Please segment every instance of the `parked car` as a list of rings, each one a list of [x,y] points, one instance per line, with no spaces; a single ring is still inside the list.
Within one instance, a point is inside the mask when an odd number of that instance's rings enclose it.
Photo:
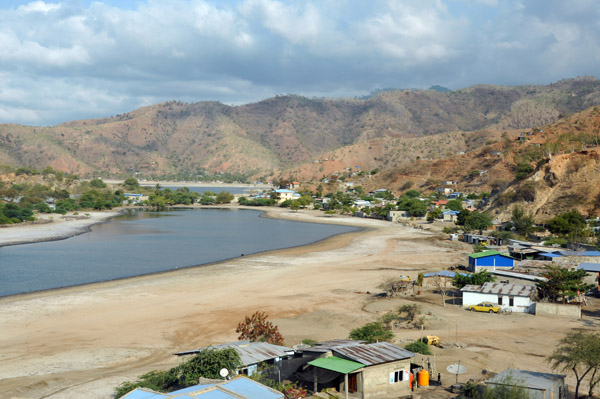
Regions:
[[[502,307],[497,305],[490,302],[483,302],[476,305],[472,305],[468,307],[468,310],[471,311],[485,312],[492,313],[498,313],[501,309]]]

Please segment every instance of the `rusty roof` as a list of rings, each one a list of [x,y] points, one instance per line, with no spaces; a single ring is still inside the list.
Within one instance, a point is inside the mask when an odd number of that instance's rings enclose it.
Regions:
[[[332,348],[333,352],[356,362],[358,362],[368,366],[412,358],[415,354],[405,349],[387,342],[378,342],[380,343],[364,344],[358,344],[342,346]]]
[[[467,285],[460,290],[466,292],[476,292],[486,294],[495,294],[511,296],[519,296],[528,297],[532,295],[535,291],[536,287],[532,285],[525,285],[501,283],[489,282],[485,282],[482,286],[472,285]]]
[[[252,342],[245,340],[211,346],[185,352],[175,353],[177,356],[195,354],[207,349],[213,349],[220,350],[229,348],[233,348],[239,353],[241,361],[244,366],[258,363],[280,357],[283,357],[294,354],[294,349],[282,346],[270,344],[265,342]]]

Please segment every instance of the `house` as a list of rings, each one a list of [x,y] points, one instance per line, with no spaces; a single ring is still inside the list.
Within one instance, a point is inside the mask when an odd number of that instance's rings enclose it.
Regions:
[[[460,192],[452,192],[454,193],[450,193],[447,197],[449,199],[456,199],[462,197],[463,194]]]
[[[485,269],[495,270],[496,268],[511,269],[514,267],[514,259],[510,256],[501,253],[495,250],[486,251],[475,253],[469,255],[469,271],[476,272]]]
[[[447,195],[454,192],[455,191],[453,188],[447,187],[441,187],[436,189],[436,191],[440,193],[440,194]]]
[[[287,189],[277,189],[275,191],[278,201],[292,200],[296,198],[297,193],[295,191]]]
[[[456,185],[457,183],[456,181],[448,180],[442,182],[443,185]]]
[[[531,298],[536,291],[536,287],[532,285],[524,285],[505,283],[486,282],[482,285],[466,285],[461,289],[463,301],[463,307],[467,307],[472,305],[476,305],[482,302],[489,302],[500,305],[504,308],[510,309],[514,312],[520,312],[522,313],[533,312],[533,302]]]
[[[504,245],[505,240],[500,238],[495,237],[476,234],[468,233],[464,233],[463,238],[464,242],[475,245]]]
[[[448,200],[438,200],[432,203],[436,207],[444,207],[448,204]]]
[[[523,370],[510,368],[483,382],[489,387],[491,386],[514,385],[524,388],[532,399],[564,399],[569,397],[568,392],[568,388],[565,384],[565,375],[554,374]]]
[[[360,341],[344,340],[335,340],[318,344],[314,347],[303,350],[318,356],[313,360],[308,362],[309,367],[301,374],[295,374],[308,384],[313,384],[314,392],[329,387],[334,387],[340,392],[344,392],[344,398],[376,399],[381,398],[399,397],[410,394],[409,381],[411,370],[411,360],[415,354],[400,347],[387,342],[382,342],[366,344]]]
[[[294,355],[294,349],[265,342],[251,342],[247,340],[242,340],[234,342],[211,346],[184,352],[174,353],[178,356],[194,355],[204,350],[209,349],[219,350],[232,348],[239,354],[242,365],[242,367],[236,371],[240,374],[252,375],[258,371],[258,366],[269,365],[280,367],[283,360]]]
[[[589,273],[597,273],[597,280],[596,278],[597,286],[597,291],[600,292],[600,263],[591,263],[585,262],[580,264],[577,270],[584,270]]]
[[[230,380],[209,380],[212,382],[203,383],[182,389],[169,393],[158,393],[146,388],[137,388],[122,397],[124,399],[210,399],[216,398],[223,399],[285,399],[284,394],[248,378],[244,376],[239,376]]]
[[[457,222],[458,220],[458,216],[460,213],[460,211],[449,210],[447,211],[442,212],[443,220],[445,222]]]
[[[296,190],[300,188],[300,182],[294,181],[296,182],[291,182],[289,185],[289,189],[294,190]]]
[[[393,211],[391,210],[387,212],[386,218],[388,221],[395,222],[399,221],[401,219],[408,219],[412,216],[411,215],[409,211],[403,211],[397,210]]]

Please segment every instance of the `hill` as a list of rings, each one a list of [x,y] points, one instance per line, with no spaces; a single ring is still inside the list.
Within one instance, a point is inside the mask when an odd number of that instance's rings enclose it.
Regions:
[[[421,159],[439,159],[495,141],[503,130],[525,129],[556,121],[561,117],[600,103],[600,82],[592,77],[563,80],[546,86],[516,86],[512,87],[480,85],[449,92],[434,90],[396,90],[379,92],[366,99],[314,99],[291,95],[281,96],[242,106],[229,106],[215,102],[193,103],[169,102],[102,119],[75,121],[51,127],[34,127],[6,124],[0,126],[0,162],[14,166],[52,167],[64,171],[83,175],[122,176],[138,173],[155,178],[168,175],[193,176],[200,174],[230,173],[249,178],[267,177],[297,171],[307,175],[316,176],[339,166],[387,169]],[[324,164],[321,160],[338,161],[332,165]]]

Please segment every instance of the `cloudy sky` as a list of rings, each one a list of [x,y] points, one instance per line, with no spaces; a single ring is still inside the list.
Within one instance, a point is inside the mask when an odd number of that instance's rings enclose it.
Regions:
[[[1,0],[0,5],[0,123],[20,123],[30,125],[51,125],[70,120],[116,115],[147,105],[169,100],[189,102],[217,100],[227,104],[241,104],[289,93],[323,97],[362,96],[378,88],[427,88],[436,84],[456,89],[479,83],[512,85],[529,83],[546,84],[564,78],[586,75],[599,77],[600,55],[600,3],[596,0],[303,0],[71,0],[37,1]]]

